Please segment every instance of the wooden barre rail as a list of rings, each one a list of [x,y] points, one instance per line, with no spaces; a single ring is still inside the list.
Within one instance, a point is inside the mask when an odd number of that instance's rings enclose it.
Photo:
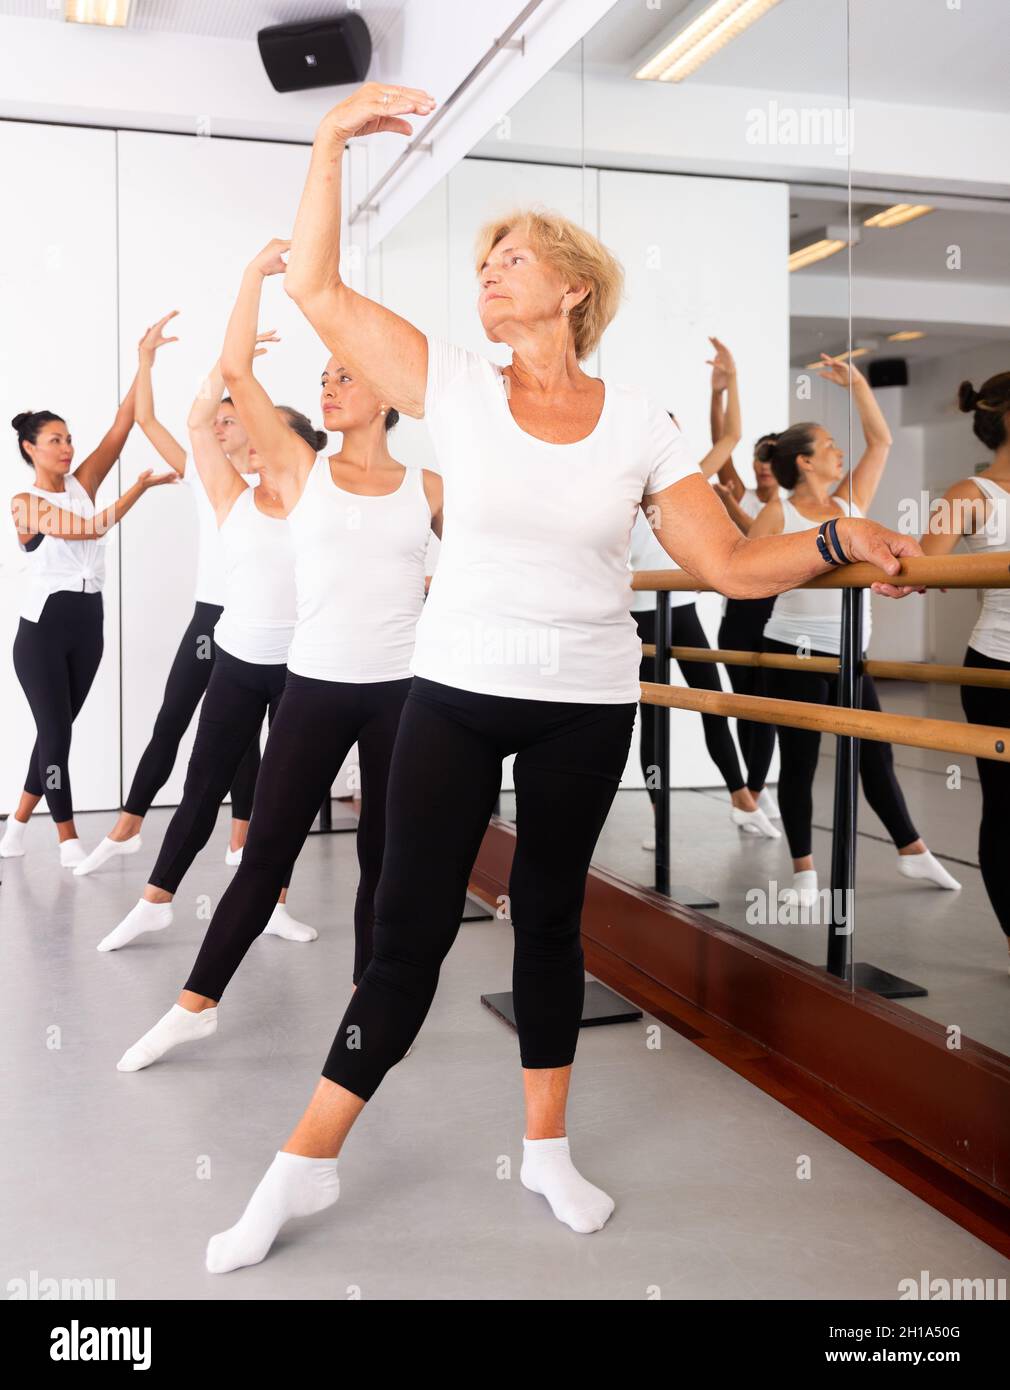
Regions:
[[[859,562],[828,572],[796,587],[801,588],[868,588],[872,583],[911,584],[924,588],[1010,588],[1010,551],[985,554],[932,557],[910,557],[902,560],[900,575],[889,576],[875,566]],[[637,591],[683,591],[720,592],[715,586],[702,583],[684,570],[671,569],[639,571],[632,576],[631,588]]]
[[[645,703],[875,741],[1010,762],[1010,730],[988,726],[919,717],[901,716],[807,702],[727,694],[641,682],[641,700]]]
[[[874,678],[1010,689],[1010,671],[926,663],[868,660],[863,663],[863,671]],[[839,674],[839,659],[831,657],[799,657],[786,654],[672,646],[668,651],[672,659],[690,662],[706,662],[773,669],[797,670],[827,674]],[[655,644],[642,644],[643,657],[653,657],[657,654]]]

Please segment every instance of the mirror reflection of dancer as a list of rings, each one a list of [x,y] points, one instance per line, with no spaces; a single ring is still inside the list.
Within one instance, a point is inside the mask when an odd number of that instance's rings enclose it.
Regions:
[[[512,349],[507,368],[422,332],[394,312],[350,289],[340,278],[341,160],[348,140],[376,131],[412,132],[405,114],[430,115],[435,103],[426,92],[369,83],[328,113],[319,127],[295,228],[285,286],[332,351],[341,353],[389,404],[427,422],[445,484],[445,537],[411,661],[414,674],[393,751],[381,879],[376,893],[374,952],[343,1017],[311,1102],[234,1227],[210,1239],[206,1267],[217,1274],[263,1260],[284,1221],[323,1210],[339,1197],[336,1156],[366,1103],[409,1048],[431,1005],[443,961],[459,930],[467,883],[501,785],[502,759],[514,751],[517,837],[508,888],[516,951],[513,984],[527,1114],[520,1182],[545,1198],[556,1218],[578,1232],[598,1231],[613,1212],[613,1199],[578,1173],[570,1155],[564,1115],[585,994],[580,919],[591,857],[626,764],[639,698],[640,642],[628,609],[627,557],[637,508],[660,507],[658,534],[671,559],[705,583],[742,597],[782,591],[831,567],[811,533],[752,541],[742,537],[686,452],[673,421],[637,388],[590,378],[579,365],[594,350],[620,301],[621,267],[596,238],[559,215],[522,211],[486,226],[477,244],[478,309],[486,337]],[[839,532],[846,559],[866,559],[894,577],[918,543],[869,522],[844,522]],[[251,855],[270,754],[267,745],[245,859]],[[875,590],[899,598],[913,589],[881,580]],[[362,642],[376,648],[374,624]]]
[[[383,861],[389,767],[404,700],[411,683],[409,665],[424,598],[424,567],[430,532],[441,533],[442,481],[431,472],[403,467],[389,452],[387,436],[399,416],[358,373],[334,355],[322,375],[322,408],[326,429],[342,434],[339,454],[317,458],[317,447],[283,422],[252,370],[262,284],[266,277],[283,272],[287,241],[274,241],[248,266],[229,326],[221,365],[225,379],[279,500],[294,547],[297,620],[288,655],[288,674],[263,755],[246,848],[232,883],[219,903],[190,976],[176,1003],[118,1062],[119,1071],[141,1071],[180,1043],[205,1039],[217,1030],[219,1000],[253,941],[268,924],[285,877],[352,746],[359,746],[361,805],[356,839],[360,874],[354,909],[354,984],[360,980],[372,956],[375,891]]]
[[[116,825],[75,869],[75,875],[87,875],[114,857],[136,853],[141,847],[141,830],[144,819],[172,771],[182,739],[207,688],[215,655],[213,633],[223,611],[224,577],[217,521],[197,468],[188,466],[187,452],[160,421],[155,412],[152,377],[157,351],[178,338],[164,336],[164,328],[179,311],[172,311],[148,329],[140,344],[136,397],[136,421],[154,448],[194,494],[198,524],[198,559],[194,612],[176,650],[150,740],[141,756]],[[259,734],[251,742],[231,785],[232,834],[228,862],[238,862],[248,822],[259,761]],[[250,461],[248,439],[227,397],[217,409],[214,433],[235,469],[247,475],[255,471]]]
[[[285,686],[288,652],[296,621],[295,560],[285,505],[269,452],[255,448],[256,428],[250,432],[249,459],[259,473],[255,487],[249,487],[216,438],[215,419],[237,330],[231,323],[221,360],[213,367],[192,408],[188,422],[192,455],[218,524],[225,568],[224,612],[215,629],[216,656],[200,714],[181,801],[170,822],[142,897],[121,923],[98,944],[99,951],[118,950],[143,933],[166,929],[172,921],[172,902],[187,871],[212,834],[221,801],[266,715],[271,727]],[[285,905],[293,861],[283,876],[280,897],[263,932],[302,943],[316,939],[316,931],[291,917]],[[327,432],[315,430],[306,416],[286,406],[272,407],[279,422],[316,453],[327,444]],[[266,275],[280,258],[272,245],[253,264]],[[256,341],[277,341],[273,334],[259,334]]]
[[[1010,372],[1002,372],[986,380],[978,391],[966,380],[959,388],[958,403],[962,412],[973,414],[973,434],[994,454],[989,468],[954,484],[945,495],[937,514],[939,519],[921,539],[925,555],[948,555],[962,536],[970,553],[1007,549],[1010,538]],[[1010,950],[1010,867],[1005,844],[1010,804],[1010,766],[992,759],[977,759],[983,811],[979,829],[979,865],[989,899]],[[1010,589],[985,589],[977,621],[970,636],[963,664],[976,669],[1010,672]],[[968,722],[1003,728],[1010,727],[1010,689],[964,685],[960,686],[963,711]]]
[[[730,794],[732,823],[745,832],[779,839],[780,835],[759,805],[758,796],[745,782],[726,717],[703,713],[701,717],[706,747]],[[698,466],[706,479],[723,469],[740,439],[740,407],[735,364],[729,349],[716,338],[710,339],[716,356],[708,363],[729,393],[728,409],[720,421],[719,433],[713,435],[713,447]],[[672,646],[710,648],[697,612],[697,592],[675,590],[669,593]],[[630,564],[633,570],[669,569],[669,557],[653,532],[645,513],[639,510],[632,533]],[[641,704],[640,760],[654,813],[656,804],[655,720],[657,706]],[[634,591],[631,609],[643,643],[654,644],[656,614],[655,595],[646,591]],[[716,663],[678,661],[681,673],[688,687],[718,692],[723,689]],[[655,681],[655,658],[642,658],[640,680]],[[655,850],[654,834],[643,841],[643,849]]]
[[[115,420],[95,450],[73,472],[74,442],[64,418],[49,411],[23,411],[12,419],[22,458],[34,471],[33,485],[12,497],[11,508],[19,544],[27,559],[27,579],[13,651],[15,671],[30,705],[37,732],[22,795],[0,841],[0,857],[24,855],[24,831],[34,809],[44,795],[58,834],[61,866],[74,867],[86,857],[74,821],[69,761],[73,724],[90,690],[103,654],[104,543],[111,527],[119,522],[150,487],[177,481],[174,473],[158,475],[148,469],[113,503],[99,511],[94,503],[99,488],[117,461],[133,425],[137,380],[120,405]]]
[[[769,503],[750,527],[750,538],[804,532],[825,521],[861,516],[870,509],[893,442],[886,421],[866,380],[855,366],[823,354],[822,377],[852,392],[865,439],[865,451],[851,472],[851,490],[844,454],[824,427],[815,423],[797,423],[780,434],[767,437],[758,455],[769,462],[782,489],[790,494]],[[779,793],[783,822],[793,859],[793,892],[802,907],[818,903],[818,880],[812,853],[813,789],[821,737],[818,731],[778,727],[781,763]],[[897,869],[902,875],[953,890],[961,886],[928,849],[915,828],[894,771],[891,745],[866,738],[859,743],[859,772],[865,798],[884,825],[898,851]],[[764,650],[789,655],[838,656],[840,651],[842,594],[839,589],[799,589],[778,595],[764,631]],[[769,697],[827,704],[838,703],[838,675],[767,669],[765,687]],[[861,677],[861,709],[881,711],[872,677]],[[864,653],[871,631],[869,594],[863,591],[863,631]]]

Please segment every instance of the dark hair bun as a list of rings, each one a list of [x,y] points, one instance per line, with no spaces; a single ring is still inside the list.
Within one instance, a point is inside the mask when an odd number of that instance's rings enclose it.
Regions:
[[[316,433],[315,449],[317,453],[321,452],[328,445],[328,432],[319,429]]]
[[[24,425],[31,417],[33,413],[32,411],[25,411],[14,416],[11,421],[12,428],[20,433]]]
[[[778,435],[769,435],[760,441],[756,447],[754,455],[755,459],[762,463],[771,463],[775,454]]]
[[[387,409],[385,416],[385,429],[387,433],[395,427],[399,420],[400,416],[398,410],[391,407]]]
[[[970,382],[965,379],[958,388],[958,405],[961,412],[967,413],[976,411],[980,397]]]

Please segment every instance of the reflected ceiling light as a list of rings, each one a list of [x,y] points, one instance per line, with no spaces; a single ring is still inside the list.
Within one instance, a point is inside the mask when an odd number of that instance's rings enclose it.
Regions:
[[[847,240],[831,239],[823,239],[792,252],[789,257],[788,266],[790,272],[794,272],[831,256],[845,248],[848,244]]]
[[[932,212],[934,207],[927,205],[918,205],[902,203],[892,206],[866,219],[863,224],[868,227],[889,228],[898,226]]]
[[[633,75],[638,79],[679,82],[697,70],[701,65],[775,6],[780,0],[712,0],[698,16]]]
[[[66,21],[113,27],[124,27],[128,21],[132,0],[65,0],[64,17]]]
[[[918,331],[906,330],[889,335],[887,341],[892,342],[905,342],[918,340],[924,338],[926,335],[924,331]]]
[[[844,361],[853,359],[867,355],[872,349],[865,347],[859,347],[850,351],[846,351],[829,355],[838,360]],[[807,363],[805,367],[806,370],[823,369],[825,365],[823,361],[819,360],[818,361]]]

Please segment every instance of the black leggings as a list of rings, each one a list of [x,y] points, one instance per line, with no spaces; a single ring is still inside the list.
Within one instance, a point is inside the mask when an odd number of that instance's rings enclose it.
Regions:
[[[213,640],[213,630],[223,611],[220,605],[197,602],[190,622],[180,642],[166,683],[162,704],[157,716],[151,738],[139,761],[124,809],[129,814],[144,818],[158,793],[170,776],[178,753],[179,745],[208,686],[217,650]],[[231,781],[232,817],[242,821],[250,818],[260,754],[258,726]]]
[[[257,741],[265,713],[272,723],[283,692],[287,673],[286,665],[259,665],[243,661],[218,647],[197,726],[195,741],[187,769],[183,797],[167,829],[157,861],[147,882],[174,894],[197,854],[207,844],[215,825],[220,804],[254,737]],[[290,863],[282,886],[288,886],[292,867]]]
[[[730,793],[741,790],[745,784],[726,717],[703,713],[702,720],[706,746]],[[656,705],[641,704],[640,760],[650,798],[655,804],[657,772],[655,753],[655,729]],[[709,646],[693,603],[671,609],[672,645],[705,648]],[[684,680],[692,688],[721,692],[723,688],[716,663],[680,662],[679,667]],[[633,612],[643,643],[653,644],[655,640],[655,609]],[[643,658],[640,667],[640,681],[655,682],[654,658]]]
[[[781,761],[778,788],[783,824],[793,859],[811,855],[813,810],[812,791],[820,744],[820,732],[777,726]],[[904,797],[895,776],[890,744],[862,739],[859,744],[859,772],[865,799],[883,823],[895,846],[900,849],[918,839],[918,833],[910,818]],[[767,697],[838,705],[838,676],[823,673],[767,669],[765,685]],[[881,708],[872,677],[861,677],[861,709],[879,712]],[[763,650],[796,656],[800,648],[765,637]],[[810,655],[832,657],[832,653],[813,651]]]
[[[979,831],[979,862],[984,884],[1001,929],[1010,938],[1010,869],[1005,842],[1010,806],[1010,765],[987,759],[977,759],[982,796],[982,813]],[[1010,727],[1010,690],[961,685],[961,700],[966,719],[970,722],[1005,728]],[[965,666],[991,670],[1010,671],[1010,664],[986,656],[969,646],[964,659]]]
[[[345,1013],[323,1069],[323,1075],[366,1101],[413,1041],[432,1003],[442,963],[459,930],[468,880],[500,788],[503,758],[515,751],[516,843],[509,884],[510,913],[514,934],[513,995],[523,1068],[564,1068],[574,1059],[584,997],[584,974],[580,922],[589,862],[620,782],[630,746],[637,704],[600,705],[502,697],[469,692],[416,677],[403,711],[390,770],[386,852],[376,897],[374,955]]]
[[[44,795],[55,824],[73,820],[69,759],[73,723],[91,689],[104,650],[102,593],[59,591],[49,595],[38,621],[20,620],[13,647],[15,673],[28,700],[37,731],[24,786],[24,791],[35,798]]]
[[[375,892],[383,860],[389,766],[401,712],[411,679],[359,684],[310,679],[290,672],[272,725],[258,778],[249,832],[241,863],[212,920],[185,989],[218,1001],[249,947],[266,925],[285,879],[350,749],[358,743],[361,781],[361,807],[356,839],[360,874],[355,906],[355,984],[371,959]]]
[[[776,599],[772,597],[752,600],[728,599],[719,631],[717,644],[724,650],[759,652],[762,648],[763,631]],[[764,787],[773,756],[775,743],[775,726],[738,718],[737,734],[747,771],[747,787],[756,794]],[[726,668],[734,693],[758,696],[767,694],[763,669],[756,667],[730,665]]]

